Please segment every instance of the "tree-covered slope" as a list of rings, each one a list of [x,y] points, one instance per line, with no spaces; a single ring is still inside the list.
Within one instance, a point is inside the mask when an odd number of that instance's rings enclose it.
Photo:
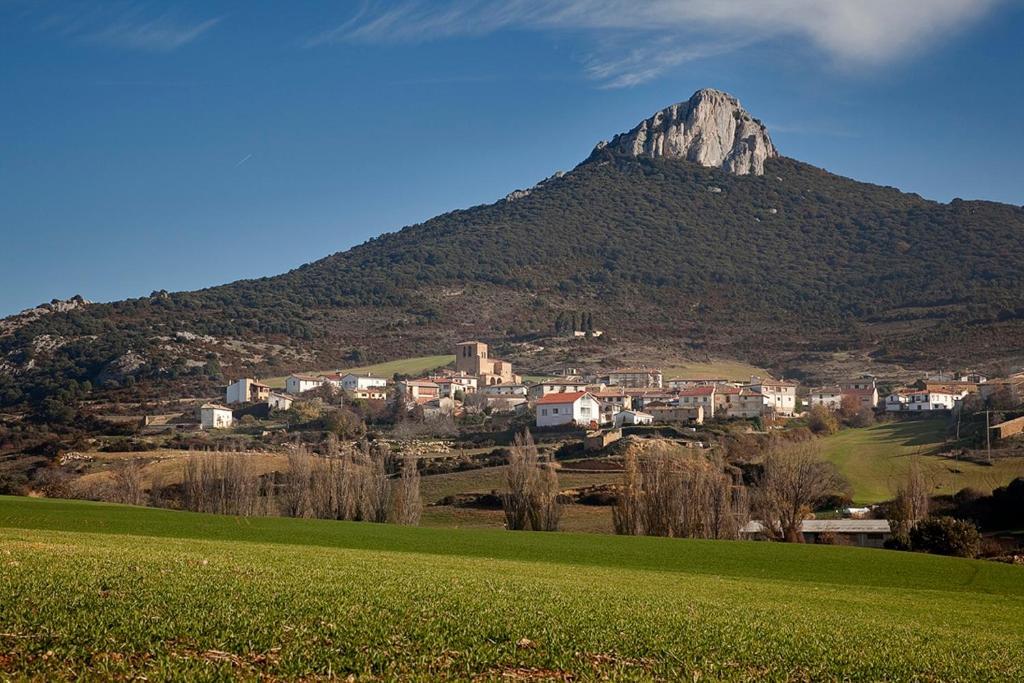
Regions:
[[[288,354],[300,348],[307,362],[338,363],[351,353],[375,360],[446,350],[457,337],[479,335],[489,339],[549,331],[560,310],[586,310],[617,339],[662,340],[739,356],[792,348],[859,348],[886,357],[925,361],[939,351],[948,359],[985,360],[1024,352],[1024,209],[1007,205],[968,201],[939,204],[899,190],[856,182],[787,158],[768,159],[763,176],[738,176],[679,160],[624,158],[605,150],[564,176],[545,181],[521,198],[449,213],[275,277],[244,281],[196,292],[166,294],[52,314],[9,326],[0,339],[0,376],[9,401],[57,389],[66,378],[93,382],[110,378],[109,363],[131,351],[139,356],[139,379],[187,375],[213,360],[236,371],[284,368],[299,361]],[[252,346],[224,347],[225,340],[239,340]]]

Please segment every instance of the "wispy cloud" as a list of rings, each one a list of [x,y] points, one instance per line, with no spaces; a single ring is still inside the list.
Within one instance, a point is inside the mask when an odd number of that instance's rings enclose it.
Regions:
[[[421,42],[461,36],[479,36],[502,30],[571,31],[589,35],[598,46],[628,32],[635,46],[616,51],[597,46],[584,62],[585,73],[607,87],[623,87],[645,82],[682,63],[728,53],[770,39],[789,39],[811,44],[838,65],[846,67],[878,66],[920,52],[990,12],[1001,0],[460,0],[407,0],[384,4],[367,0],[342,23],[306,39],[307,47],[340,42]]]
[[[165,15],[149,20],[136,21],[130,20],[120,20],[94,32],[83,35],[83,40],[121,48],[161,52],[171,51],[192,42],[210,30],[220,22],[221,18],[208,19],[194,23],[178,22]]]
[[[33,6],[37,29],[73,41],[122,49],[156,52],[170,52],[191,43],[210,31],[221,22],[222,17],[202,18],[183,18],[178,11],[170,10],[154,14],[148,5],[125,2],[107,4],[87,2],[54,5],[43,2]]]

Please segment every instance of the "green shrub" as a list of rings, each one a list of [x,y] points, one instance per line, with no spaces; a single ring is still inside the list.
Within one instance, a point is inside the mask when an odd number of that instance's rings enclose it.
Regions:
[[[948,517],[938,517],[923,520],[914,525],[910,532],[910,544],[913,551],[969,558],[977,557],[980,547],[980,536],[974,525],[968,522]]]

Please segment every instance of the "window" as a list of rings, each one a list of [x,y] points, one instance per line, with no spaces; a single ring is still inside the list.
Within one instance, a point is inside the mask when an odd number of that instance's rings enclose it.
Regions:
[[[586,416],[589,417],[591,413],[591,410],[589,406],[582,406],[580,411],[582,416]]]
[[[546,408],[541,411],[542,416],[546,416],[548,415],[548,411]]]
[[[557,408],[553,408],[552,411],[553,414],[556,415],[559,413],[559,409]]]

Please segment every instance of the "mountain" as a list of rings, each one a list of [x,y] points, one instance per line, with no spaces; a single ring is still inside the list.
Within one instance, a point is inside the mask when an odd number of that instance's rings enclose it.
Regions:
[[[764,124],[750,116],[742,107],[737,99],[726,93],[711,89],[697,91],[687,102],[675,104],[658,112],[627,133],[618,135],[609,143],[599,143],[594,153],[607,149],[615,153],[635,157],[683,159],[708,167],[716,167],[740,175],[751,173],[763,176],[765,160],[778,156]]]
[[[630,344],[751,360],[780,371],[851,353],[876,361],[921,366],[1015,362],[1024,357],[1024,209],[982,201],[933,202],[892,188],[860,183],[777,154],[766,129],[723,92],[702,91],[599,147],[579,166],[492,204],[451,212],[280,275],[192,292],[166,293],[114,303],[58,306],[0,323],[0,403],[9,404],[79,391],[82,385],[201,383],[223,374],[275,374],[447,351],[457,338],[480,337],[496,343],[531,341],[527,367],[555,361],[540,350],[559,346],[544,339],[566,312],[587,312],[619,351]]]

